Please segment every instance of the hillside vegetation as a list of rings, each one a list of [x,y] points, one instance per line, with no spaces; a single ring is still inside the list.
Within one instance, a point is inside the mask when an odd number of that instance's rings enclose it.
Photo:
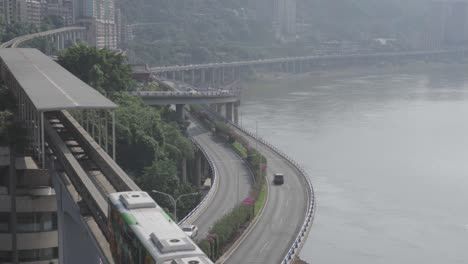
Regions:
[[[238,59],[250,59],[262,57],[271,57],[310,54],[321,48],[319,44],[328,41],[350,41],[366,47],[372,38],[388,38],[407,39],[424,28],[424,24],[427,20],[427,1],[421,0],[406,1],[400,0],[384,0],[380,1],[370,0],[297,0],[298,9],[297,16],[302,23],[296,41],[292,43],[282,43],[275,39],[271,21],[255,19],[255,13],[249,0],[121,0],[121,6],[126,23],[154,23],[146,26],[134,26],[135,39],[128,44],[128,54],[132,62],[147,63],[159,65],[205,63],[212,61],[232,61]],[[268,5],[269,1],[263,1]]]

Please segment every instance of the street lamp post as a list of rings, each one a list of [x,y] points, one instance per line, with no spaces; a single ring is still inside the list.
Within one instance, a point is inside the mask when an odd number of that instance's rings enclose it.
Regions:
[[[158,193],[166,196],[170,198],[170,199],[173,204],[174,208],[173,212],[175,221],[177,222],[177,202],[182,198],[188,196],[200,194],[197,192],[193,193],[185,194],[178,196],[175,200],[174,197],[172,195],[162,192],[154,190],[151,191],[154,193]]]

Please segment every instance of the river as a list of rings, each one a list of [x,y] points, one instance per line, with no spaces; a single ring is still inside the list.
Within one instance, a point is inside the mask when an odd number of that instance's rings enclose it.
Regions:
[[[310,175],[316,192],[318,205],[314,222],[308,239],[300,256],[309,263],[358,263],[362,264],[391,263],[468,263],[468,66],[438,66],[429,68],[409,67],[398,69],[371,69],[363,71],[291,76],[280,78],[270,77],[248,83],[248,88],[244,90],[241,108],[241,123],[264,138],[275,144],[302,164]]]

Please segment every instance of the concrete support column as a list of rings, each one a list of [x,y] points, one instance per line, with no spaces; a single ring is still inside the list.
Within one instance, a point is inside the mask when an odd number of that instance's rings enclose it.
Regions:
[[[191,71],[191,84],[194,85],[195,83],[195,71],[193,68]]]
[[[235,124],[239,124],[239,103],[241,102],[237,101],[239,102],[234,103],[234,119],[233,121]]]
[[[177,120],[180,121],[180,122],[185,120],[184,110],[184,106],[186,105],[183,104],[177,104],[176,107],[176,112]]]
[[[62,33],[61,36],[61,49],[63,50],[65,47],[66,34]]]
[[[200,72],[201,76],[201,83],[204,84],[205,82],[205,70],[203,69],[201,69],[201,74]]]
[[[218,113],[224,117],[226,116],[222,114],[224,113],[223,112],[224,104],[216,104],[216,109],[217,113]]]
[[[183,69],[181,72],[181,80],[184,84],[185,80],[185,72]]]
[[[212,68],[211,73],[211,83],[213,87],[216,85],[216,79],[215,81],[216,75],[216,68]]]
[[[231,122],[233,122],[233,103],[226,103],[226,119]]]
[[[53,37],[55,46],[57,50],[60,50],[60,46],[59,39],[57,35],[54,35]]]
[[[225,82],[225,69],[223,66],[221,69],[221,82],[223,86]]]
[[[173,71],[171,73],[171,79],[174,80],[176,79],[176,73],[177,72]]]

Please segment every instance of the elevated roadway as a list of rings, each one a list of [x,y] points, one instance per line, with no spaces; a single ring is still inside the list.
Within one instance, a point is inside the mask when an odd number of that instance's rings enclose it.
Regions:
[[[387,52],[373,53],[351,54],[329,55],[300,56],[296,57],[287,57],[266,59],[262,59],[246,61],[228,62],[214,63],[200,64],[184,65],[162,66],[151,67],[150,71],[154,73],[159,73],[181,71],[222,68],[228,68],[246,66],[264,65],[302,61],[318,61],[316,62],[325,61],[342,60],[365,59],[401,57],[422,57],[434,55],[455,54],[466,52],[468,48],[458,48],[460,49],[436,50],[412,51],[402,52]]]
[[[65,38],[70,39],[75,39],[78,37],[84,38],[86,29],[85,27],[65,27],[57,29],[35,33],[30,34],[18,37],[3,43],[0,46],[0,48],[16,48],[21,46],[24,42],[40,37],[57,37],[57,45],[61,47],[65,45],[61,42],[64,42]]]
[[[239,99],[237,94],[226,91],[176,91],[172,92],[156,91],[139,91],[137,92],[131,92],[131,94],[140,96],[139,97],[143,100],[145,104],[150,105],[159,105],[182,104],[212,104],[233,103],[238,101]]]

